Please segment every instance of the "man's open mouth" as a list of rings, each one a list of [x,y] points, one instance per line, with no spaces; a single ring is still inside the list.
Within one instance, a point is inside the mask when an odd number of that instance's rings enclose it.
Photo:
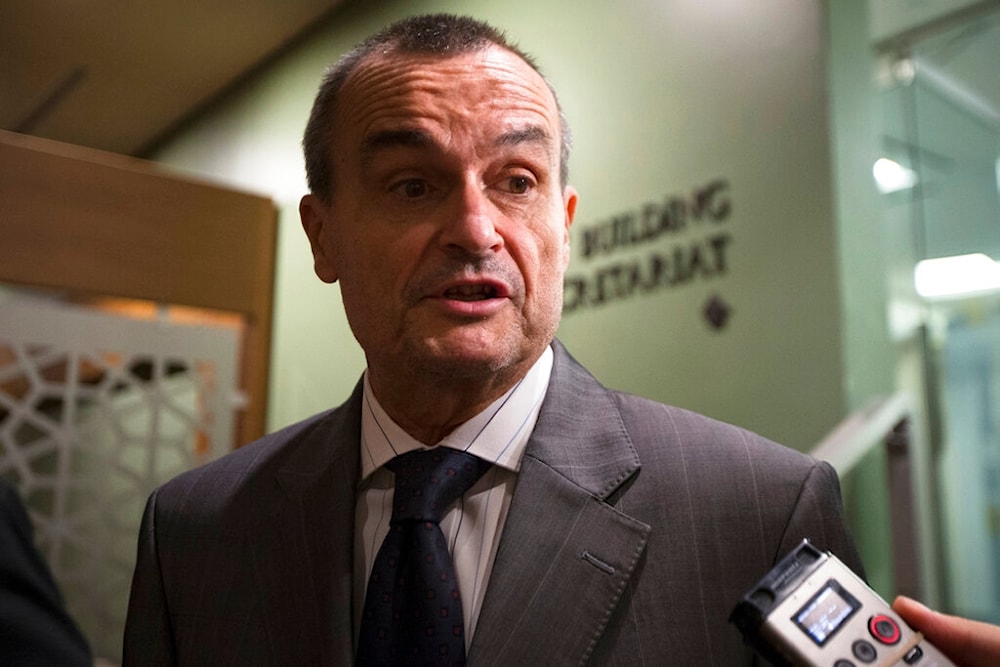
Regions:
[[[474,285],[463,285],[449,288],[444,293],[444,297],[450,299],[464,301],[475,301],[491,299],[498,297],[498,291],[495,286],[486,284],[476,284]]]

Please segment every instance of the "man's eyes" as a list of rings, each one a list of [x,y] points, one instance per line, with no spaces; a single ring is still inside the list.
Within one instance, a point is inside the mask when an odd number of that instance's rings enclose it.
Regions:
[[[421,179],[412,178],[406,179],[395,184],[389,190],[406,198],[418,198],[426,195],[430,189],[428,183]]]
[[[533,184],[532,180],[525,176],[513,176],[505,179],[506,191],[507,191],[513,194],[524,194],[530,190]]]
[[[407,199],[415,199],[427,196],[434,190],[427,180],[420,178],[406,178],[393,183],[389,188],[390,192]],[[525,175],[514,175],[503,177],[497,180],[495,187],[504,192],[515,195],[523,195],[529,193],[537,184],[533,177]]]

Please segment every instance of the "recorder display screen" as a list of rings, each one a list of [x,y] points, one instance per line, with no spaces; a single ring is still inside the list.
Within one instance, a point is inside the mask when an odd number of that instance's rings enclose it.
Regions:
[[[812,599],[795,614],[794,618],[795,622],[817,645],[822,646],[844,623],[861,606],[859,602],[845,590],[835,580],[830,580]]]

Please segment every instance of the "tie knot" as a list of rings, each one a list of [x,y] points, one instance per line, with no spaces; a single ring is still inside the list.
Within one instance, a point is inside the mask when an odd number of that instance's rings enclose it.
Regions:
[[[392,523],[404,520],[439,522],[450,505],[467,491],[489,467],[489,463],[471,454],[445,447],[438,447],[433,449],[408,452],[391,460],[386,466],[395,474],[395,482]]]

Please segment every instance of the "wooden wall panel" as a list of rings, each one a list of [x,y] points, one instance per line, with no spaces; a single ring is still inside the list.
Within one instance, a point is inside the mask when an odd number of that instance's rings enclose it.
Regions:
[[[247,324],[241,385],[250,400],[238,431],[241,443],[251,440],[264,432],[273,294],[277,211],[270,199],[181,178],[147,162],[0,130],[0,281],[90,294],[133,298],[235,312],[245,317]]]

